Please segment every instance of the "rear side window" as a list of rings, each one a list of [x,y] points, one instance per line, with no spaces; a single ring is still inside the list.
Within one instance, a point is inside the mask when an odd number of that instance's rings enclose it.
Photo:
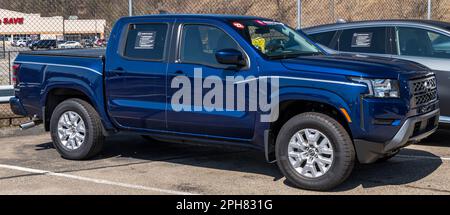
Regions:
[[[154,24],[133,24],[129,26],[126,44],[123,54],[126,57],[134,59],[151,60],[162,60],[164,55],[166,39],[168,24],[162,24],[156,23]]]
[[[336,33],[336,31],[330,31],[332,32],[327,32],[312,34],[308,36],[313,40],[313,41],[322,45],[328,46],[329,47]]]
[[[339,51],[349,52],[370,53],[382,54],[386,54],[388,45],[387,41],[387,28],[383,27],[376,27],[374,28],[364,28],[344,30],[341,35],[339,40],[338,47]]]
[[[396,30],[397,39],[396,42],[397,49],[400,51],[397,54],[407,56],[426,57],[450,59],[450,37],[439,33],[423,29],[398,27]]]

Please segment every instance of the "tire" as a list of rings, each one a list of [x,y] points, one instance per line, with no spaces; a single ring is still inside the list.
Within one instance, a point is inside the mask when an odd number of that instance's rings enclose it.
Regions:
[[[310,112],[297,115],[284,124],[277,137],[275,149],[278,167],[286,178],[296,187],[309,190],[324,191],[329,190],[337,186],[346,180],[351,173],[355,164],[355,151],[352,140],[343,126],[334,119],[324,114]],[[299,157],[289,156],[288,153],[299,153],[304,155],[305,151],[287,151],[292,149],[291,144],[291,139],[294,138],[295,142],[300,139],[293,135],[301,134],[302,130],[310,133],[308,134],[320,134],[320,138],[314,142],[320,142],[322,146],[327,146],[327,152],[332,154],[327,157],[316,150],[311,152],[313,159],[326,158],[329,162],[322,166],[328,171],[321,171],[322,175],[316,173],[317,178],[313,176],[312,168],[317,172],[320,168],[318,163],[313,163],[309,166],[309,160],[305,160]],[[304,165],[303,169],[312,169],[302,174],[299,168]],[[293,161],[297,161],[299,165],[294,166]],[[310,149],[305,154],[309,156]],[[296,146],[304,146],[302,143]],[[327,138],[329,141],[323,141]],[[315,149],[319,149],[318,145]],[[307,136],[302,136],[303,139]]]
[[[377,160],[376,163],[381,163],[386,162],[391,159],[395,157],[395,156],[399,154],[400,150],[398,150],[384,157]]]
[[[99,116],[96,110],[86,101],[79,99],[69,99],[57,105],[52,115],[50,123],[50,129],[51,135],[55,149],[60,153],[62,157],[71,160],[83,160],[91,158],[98,154],[101,150],[104,142],[103,127]],[[80,143],[75,140],[75,144],[79,148],[71,147],[68,140],[66,144],[64,144],[66,137],[61,137],[57,127],[65,123],[61,123],[63,114],[71,114],[78,115],[81,119],[77,124],[84,123],[84,129],[78,129],[80,130],[84,130],[84,141]]]

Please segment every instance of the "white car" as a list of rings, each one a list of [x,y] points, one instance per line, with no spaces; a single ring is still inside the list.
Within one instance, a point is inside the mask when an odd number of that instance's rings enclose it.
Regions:
[[[79,42],[73,41],[66,41],[66,42],[59,44],[58,43],[58,48],[61,49],[69,49],[78,48],[82,48],[82,46]]]
[[[13,41],[12,44],[13,46],[18,47],[26,47],[27,45],[27,41],[25,40],[16,40],[18,41]]]

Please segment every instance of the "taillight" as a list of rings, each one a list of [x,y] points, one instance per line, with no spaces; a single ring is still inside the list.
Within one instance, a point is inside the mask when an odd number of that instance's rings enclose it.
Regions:
[[[12,83],[15,87],[17,84],[17,78],[18,72],[20,68],[20,64],[14,64],[12,67]]]

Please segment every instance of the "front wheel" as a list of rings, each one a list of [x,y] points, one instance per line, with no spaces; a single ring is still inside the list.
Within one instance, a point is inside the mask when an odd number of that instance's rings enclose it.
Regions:
[[[281,171],[287,179],[297,187],[305,189],[322,191],[331,189],[345,181],[352,171],[355,163],[355,152],[351,138],[343,126],[334,119],[325,114],[315,113],[304,113],[294,117],[286,123],[281,129],[278,135],[276,143],[276,151],[277,163]]]
[[[54,146],[61,156],[67,159],[78,160],[88,159],[99,153],[102,148],[104,140],[102,125],[100,118],[95,109],[86,101],[79,99],[70,99],[63,102],[57,106],[52,115],[50,125],[50,131]]]

